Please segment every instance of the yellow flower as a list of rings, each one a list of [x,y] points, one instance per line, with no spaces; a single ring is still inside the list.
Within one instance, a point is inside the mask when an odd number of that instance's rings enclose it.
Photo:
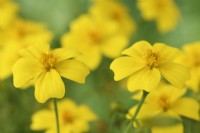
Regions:
[[[95,21],[91,16],[87,15],[83,15],[72,23],[70,29],[71,27],[71,31],[63,36],[61,41],[64,48],[71,49],[75,49],[81,52],[82,54],[76,58],[86,64],[90,69],[96,69],[100,63],[102,56],[103,55],[107,56],[105,57],[113,58],[119,55],[121,51],[125,48],[128,43],[127,37],[121,34],[116,34],[116,27],[111,24],[104,23],[99,21]]]
[[[18,12],[18,6],[10,0],[0,0],[0,30],[3,29],[7,28],[11,23],[15,20],[17,12]]]
[[[162,43],[156,43],[155,45],[151,46],[148,42],[144,41],[141,41],[137,42],[131,47],[123,51],[122,54],[127,56],[123,56],[118,58],[113,61],[110,67],[114,72],[115,75],[114,78],[117,81],[125,78],[128,77],[127,85],[129,90],[130,91],[141,90],[145,90],[149,92],[155,88],[159,83],[162,77],[175,86],[179,88],[183,87],[185,81],[189,79],[190,75],[189,70],[188,70],[183,66],[179,64],[174,61],[180,54],[180,51],[177,49],[166,45]]]
[[[64,96],[65,92],[65,86],[61,78],[61,76],[77,82],[80,83],[84,83],[86,77],[89,73],[89,71],[86,66],[79,62],[73,59],[75,57],[77,53],[72,51],[68,51],[64,49],[60,49],[50,50],[50,45],[46,44],[41,44],[43,45],[32,45],[26,49],[21,52],[21,54],[22,58],[17,61],[13,67],[12,72],[13,70],[14,86],[18,88],[23,87],[32,82],[35,84],[35,97],[38,102],[43,103],[50,98],[61,98]]]
[[[195,120],[199,120],[199,106],[198,102],[191,98],[187,97],[181,97],[185,94],[186,90],[187,89],[180,89],[176,88],[171,85],[164,84],[160,84],[157,89],[148,94],[143,105],[142,106],[138,114],[137,118],[140,122],[143,118],[150,118],[159,115],[164,115],[169,116],[173,118],[181,120],[181,116],[182,116]],[[183,124],[181,123],[176,125],[164,127],[160,127],[156,126],[152,127],[152,133],[183,133]],[[135,111],[137,107],[138,106],[135,106],[129,110],[129,112],[126,117],[130,120]]]
[[[188,44],[183,46],[183,51],[184,49],[185,55],[181,59],[181,63],[190,69],[191,73],[191,79],[186,82],[186,85],[190,88],[196,92],[200,91],[200,62],[200,42],[193,42],[195,43]]]
[[[98,120],[97,119],[97,116],[92,112],[88,106],[84,105],[77,106],[74,102],[68,99],[64,99],[63,101],[58,102],[58,109],[60,129],[60,133],[79,133],[88,132],[89,130],[89,122]],[[34,130],[46,130],[46,132],[44,133],[55,133],[56,131],[55,114],[53,108],[49,108],[51,109],[44,109],[37,112],[32,116],[32,120],[31,129]]]
[[[93,0],[93,4],[90,9],[90,11],[89,11],[92,16],[99,21],[103,21],[107,23],[109,23],[118,27],[119,29],[118,33],[119,32],[122,33],[128,36],[133,35],[131,34],[135,33],[136,27],[136,25],[134,21],[128,13],[127,8],[121,3],[116,0]]]
[[[174,0],[138,0],[137,5],[140,11],[141,11],[142,17],[146,20],[150,21],[154,20],[156,21],[158,30],[162,33],[164,33],[168,32],[172,30],[176,27],[177,24],[179,19],[180,19],[180,13],[176,5],[175,4]]]
[[[4,31],[0,32],[0,59],[1,57],[0,64],[0,79],[4,79],[11,75],[11,71],[12,67],[19,57],[18,52],[23,48],[25,48],[29,46],[30,45],[37,43],[49,43],[52,37],[52,34],[41,24],[35,23],[28,21],[18,19],[18,20],[15,21],[12,26],[11,26]]]

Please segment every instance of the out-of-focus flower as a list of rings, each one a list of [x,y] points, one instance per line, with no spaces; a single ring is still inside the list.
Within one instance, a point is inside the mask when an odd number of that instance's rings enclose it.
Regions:
[[[11,75],[11,69],[14,64],[19,57],[18,52],[23,48],[25,48],[33,44],[38,43],[49,43],[52,37],[52,34],[46,28],[46,27],[41,24],[36,23],[28,21],[18,19],[8,28],[4,31],[0,32],[0,59],[1,57],[0,64],[0,79],[4,79]]]
[[[113,61],[110,67],[114,72],[115,75],[114,78],[117,81],[128,77],[127,85],[129,90],[129,91],[144,90],[148,92],[156,88],[156,87],[159,83],[162,77],[175,86],[179,88],[183,87],[184,83],[190,78],[190,74],[188,69],[186,69],[183,65],[179,64],[174,61],[177,57],[181,55],[180,50],[177,49],[166,45],[162,43],[157,43],[152,46],[147,42],[145,41],[140,41],[138,42],[137,42],[131,47],[123,51],[122,54],[127,56],[123,56],[118,58]]]
[[[87,15],[83,15],[72,23],[70,29],[71,27],[71,31],[63,36],[61,41],[64,48],[77,50],[81,52],[81,55],[76,58],[81,61],[87,65],[92,70],[97,68],[101,61],[102,55],[105,55],[106,57],[113,58],[119,56],[122,50],[127,46],[128,42],[128,41],[127,37],[121,34],[117,34],[117,30],[116,26],[112,25],[112,23],[109,24],[102,21],[95,21],[91,16]]]
[[[13,4],[12,0],[0,0],[0,30],[3,29],[7,28],[16,18],[18,10],[18,6],[14,3]]]
[[[59,119],[60,129],[60,133],[81,133],[89,131],[89,122],[95,121],[98,119],[97,118],[96,114],[93,113],[88,106],[84,105],[77,106],[74,102],[68,99],[64,99],[63,101],[58,102],[58,109]],[[56,131],[55,114],[53,109],[52,107],[49,109],[44,109],[37,112],[32,116],[32,120],[31,129],[34,130],[46,130],[46,132],[44,133],[55,133]]]
[[[190,88],[196,92],[200,91],[199,89],[200,87],[200,42],[195,42],[193,43],[184,45],[183,48],[183,49],[185,53],[185,55],[181,59],[181,63],[190,69],[191,73],[191,79],[186,82],[186,85]]]
[[[32,82],[35,84],[35,97],[38,102],[43,103],[50,98],[61,98],[64,96],[65,92],[65,86],[61,78],[61,76],[77,82],[80,83],[84,83],[86,77],[89,73],[89,71],[85,65],[84,65],[80,62],[73,59],[77,54],[77,53],[73,51],[69,51],[64,49],[60,49],[50,50],[50,45],[48,44],[43,44],[39,45],[32,45],[26,49],[25,49],[19,53],[23,57],[17,61],[14,65],[12,70],[13,74],[14,86],[18,88],[23,87]]]
[[[158,88],[150,93],[148,95],[145,100],[145,101],[140,110],[138,114],[137,119],[138,120],[142,123],[142,119],[145,118],[149,118],[160,115],[164,115],[172,118],[181,120],[181,116],[182,116],[195,120],[199,120],[199,106],[198,102],[191,98],[187,97],[181,97],[185,94],[186,90],[187,89],[180,89],[176,88],[171,85],[161,83],[163,84],[159,84]],[[156,126],[152,127],[152,133],[183,133],[183,125],[184,124],[180,123],[175,125],[162,127]],[[132,116],[136,110],[137,106],[135,106],[129,110],[129,112],[126,117],[130,120]]]
[[[93,0],[93,3],[89,11],[89,12],[93,17],[93,18],[98,20],[99,21],[104,21],[105,23],[109,23],[118,27],[119,31],[117,32],[122,33],[128,36],[132,35],[136,30],[136,25],[134,21],[130,15],[129,15],[126,7],[121,3],[116,0]]]
[[[179,10],[174,1],[175,0],[136,0],[138,1],[137,4],[138,7],[141,12],[142,16],[145,20],[151,21],[154,20],[156,21],[158,30],[162,33],[165,33],[170,31],[174,29],[176,26],[180,18],[180,14]]]

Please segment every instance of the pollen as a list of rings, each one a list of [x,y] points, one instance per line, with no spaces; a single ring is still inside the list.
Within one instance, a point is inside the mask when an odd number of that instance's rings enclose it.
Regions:
[[[46,71],[50,71],[50,69],[54,68],[57,60],[56,57],[51,53],[53,52],[48,52],[50,53],[43,53],[41,57],[41,62],[43,66]]]
[[[161,95],[158,102],[160,106],[163,110],[165,112],[169,109],[170,105],[169,98],[167,95]]]
[[[100,34],[99,31],[95,30],[91,30],[89,33],[89,38],[90,38],[92,42],[98,43],[101,42],[102,39]]]
[[[66,123],[70,124],[68,123],[73,123],[74,122],[74,118],[76,118],[68,111],[64,111],[62,114],[62,118],[64,122],[64,123],[68,124]]]
[[[151,51],[153,50],[148,49],[146,55],[146,63],[148,67],[149,65],[150,69],[157,68],[158,68],[160,61],[161,57],[160,59],[160,54],[157,52]]]

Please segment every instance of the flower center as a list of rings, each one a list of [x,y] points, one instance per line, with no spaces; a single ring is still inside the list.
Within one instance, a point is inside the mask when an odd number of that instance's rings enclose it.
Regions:
[[[153,51],[149,49],[148,51],[147,49],[146,58],[146,62],[148,67],[149,65],[150,69],[157,68],[160,62],[160,57],[159,53],[155,52],[153,52]]]
[[[102,38],[101,40],[101,36],[100,33],[96,30],[91,30],[89,33],[89,37],[92,42],[97,43],[101,42]]]
[[[166,0],[157,0],[155,4],[156,9],[161,10],[166,6],[167,2]]]
[[[17,31],[19,38],[23,38],[24,37],[28,34],[28,30],[22,25],[20,25],[17,29]]]
[[[45,70],[50,71],[50,69],[54,68],[57,60],[53,54],[52,53],[52,52],[47,53],[49,54],[43,53],[41,57],[41,62]]]
[[[75,118],[70,112],[66,111],[65,110],[62,114],[62,117],[65,124],[69,123],[73,123],[74,122],[74,118]]]
[[[122,9],[119,7],[115,7],[117,8],[113,9],[113,11],[111,15],[111,17],[115,20],[120,20],[122,15]]]
[[[193,53],[193,55],[192,59],[194,59],[193,62],[194,67],[200,67],[200,57],[199,53]]]
[[[169,99],[167,95],[162,95],[159,99],[158,103],[159,103],[160,106],[163,110],[165,112],[169,109],[170,105],[170,103],[168,99]]]

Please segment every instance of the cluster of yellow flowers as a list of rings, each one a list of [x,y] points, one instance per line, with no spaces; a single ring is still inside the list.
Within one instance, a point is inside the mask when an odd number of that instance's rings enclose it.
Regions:
[[[199,104],[194,98],[188,97],[183,97],[187,90],[187,87],[194,89],[196,93],[199,88],[199,63],[198,65],[199,60],[198,56],[200,52],[196,49],[200,47],[200,43],[196,43],[189,45],[184,46],[185,54],[176,48],[171,47],[166,45],[162,43],[157,43],[152,46],[146,41],[138,41],[131,47],[123,51],[122,53],[124,56],[118,58],[113,61],[110,67],[114,71],[115,75],[114,79],[118,81],[125,78],[128,78],[127,83],[127,87],[129,91],[134,92],[138,90],[143,90],[144,94],[148,94],[138,114],[137,119],[140,123],[140,126],[146,126],[142,120],[146,118],[151,118],[163,114],[167,116],[170,116],[176,119],[181,119],[180,116],[184,116],[188,118],[196,120],[200,120],[199,113]],[[182,133],[184,132],[182,123],[163,128],[164,127],[152,127],[152,132],[154,133],[167,132],[165,133],[171,132]],[[136,112],[137,106],[132,107],[127,115],[127,119],[131,119]],[[194,74],[190,75],[190,70]]]
[[[118,81],[122,79],[127,79],[127,87],[130,92],[143,91],[143,96],[140,98],[142,102],[130,109],[126,117],[131,120],[131,126],[138,127],[143,127],[147,126],[143,119],[149,118],[150,119],[156,116],[164,115],[181,121],[181,116],[196,120],[200,120],[199,115],[199,104],[196,99],[185,95],[189,88],[196,94],[200,93],[200,42],[185,45],[182,51],[177,48],[172,47],[162,43],[156,43],[153,45],[146,41],[139,41],[135,43],[130,47],[124,50],[136,30],[136,25],[125,6],[116,0],[93,0],[90,8],[87,14],[83,14],[71,23],[69,32],[64,34],[61,39],[62,48],[51,49],[49,44],[52,38],[52,33],[47,30],[46,27],[41,24],[24,20],[17,15],[19,7],[9,0],[0,0],[0,80],[5,79],[13,73],[13,78],[14,86],[18,88],[26,88],[31,85],[35,85],[35,90],[34,94],[36,99],[39,103],[44,103],[51,98],[63,98],[65,95],[65,85],[61,77],[69,79],[78,83],[85,83],[85,80],[91,70],[95,70],[101,63],[102,55],[115,60],[111,63],[110,68],[114,73],[114,80]],[[68,99],[58,101],[60,130],[61,133],[79,133],[89,131],[89,122],[98,120],[97,115],[92,112],[88,106],[84,105],[77,106],[74,102]],[[174,29],[180,17],[180,14],[173,0],[138,0],[137,5],[145,20],[155,20],[160,32],[164,33]],[[44,109],[37,112],[32,116],[31,130],[46,130],[47,133],[56,133],[56,127],[53,105],[50,105],[49,109]],[[184,130],[182,122],[173,125],[161,127],[153,125],[151,128],[152,133],[183,133]]]
[[[75,49],[81,52],[82,54],[76,58],[84,63],[92,70],[96,69],[99,65],[101,61],[102,55],[103,55],[109,58],[114,58],[120,55],[121,51],[128,45],[130,39],[130,35],[131,35],[135,32],[136,28],[134,20],[129,16],[125,7],[116,0],[107,0],[109,1],[101,0],[94,0],[90,9],[89,8],[89,13],[82,15],[75,20],[70,26],[70,32],[64,35],[61,40],[62,46],[67,49]]]
[[[52,38],[52,33],[48,31],[44,25],[26,20],[23,19],[18,16],[18,12],[19,8],[16,4],[9,0],[0,0],[0,59],[1,57],[0,64],[0,80],[8,78],[11,74],[11,70],[13,65],[20,57],[18,53],[21,49],[25,48],[35,43],[49,43]]]

